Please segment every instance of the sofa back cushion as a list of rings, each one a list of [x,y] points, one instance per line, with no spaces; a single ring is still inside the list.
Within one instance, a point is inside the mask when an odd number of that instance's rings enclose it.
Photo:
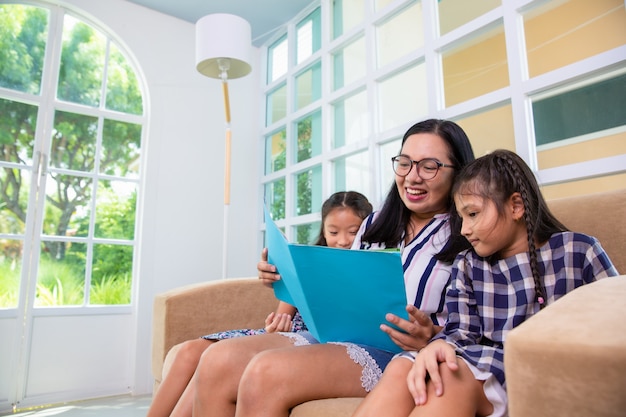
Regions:
[[[626,189],[557,199],[548,201],[549,208],[561,222],[572,231],[584,233],[597,238],[620,274],[626,274]]]

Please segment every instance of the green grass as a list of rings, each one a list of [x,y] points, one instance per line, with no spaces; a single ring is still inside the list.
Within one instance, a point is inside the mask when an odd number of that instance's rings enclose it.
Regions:
[[[84,298],[84,281],[82,271],[65,263],[48,260],[42,260],[39,267],[39,276],[37,285],[35,306],[40,307],[64,306],[73,305],[82,305]],[[90,292],[90,305],[119,305],[130,304],[132,280],[129,273],[112,276],[106,276],[97,281],[92,281]],[[18,296],[20,285],[21,268],[10,261],[0,261],[0,308],[15,308],[18,303]]]

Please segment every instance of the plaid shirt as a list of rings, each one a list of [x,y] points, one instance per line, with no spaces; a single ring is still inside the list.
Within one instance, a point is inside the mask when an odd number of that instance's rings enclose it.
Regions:
[[[457,354],[480,370],[492,373],[501,385],[506,389],[503,363],[504,343],[509,331],[539,311],[539,305],[536,301],[535,286],[527,253],[518,254],[505,259],[491,260],[478,256],[471,249],[458,255],[452,267],[452,283],[446,295],[448,318],[445,328],[434,338],[442,338],[456,346]],[[548,242],[536,251],[548,305],[575,288],[606,277],[617,275],[617,271],[596,239],[586,235],[570,232],[552,234]]]

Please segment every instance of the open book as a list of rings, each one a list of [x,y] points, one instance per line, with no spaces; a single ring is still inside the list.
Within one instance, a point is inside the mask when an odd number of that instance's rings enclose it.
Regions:
[[[282,279],[273,284],[276,298],[297,307],[312,335],[322,342],[351,342],[368,345],[393,352],[402,350],[378,327],[383,323],[389,324],[385,319],[385,313],[392,313],[407,320],[405,290],[402,264],[399,251],[374,251],[342,249],[289,243],[265,210],[266,233],[269,262],[275,265]]]

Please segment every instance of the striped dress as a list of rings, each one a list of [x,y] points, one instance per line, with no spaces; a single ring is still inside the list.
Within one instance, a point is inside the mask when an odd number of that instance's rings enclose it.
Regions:
[[[407,303],[415,305],[419,309],[429,315],[435,324],[443,326],[446,320],[445,295],[446,288],[450,281],[451,266],[435,260],[434,256],[446,245],[450,235],[449,218],[448,214],[437,214],[420,232],[409,244],[405,245],[403,240],[399,246],[404,272],[405,287],[407,296]],[[386,249],[384,243],[372,243],[362,242],[361,238],[366,229],[370,226],[379,213],[375,212],[367,218],[362,225],[352,246],[353,249],[366,249],[377,250]]]

